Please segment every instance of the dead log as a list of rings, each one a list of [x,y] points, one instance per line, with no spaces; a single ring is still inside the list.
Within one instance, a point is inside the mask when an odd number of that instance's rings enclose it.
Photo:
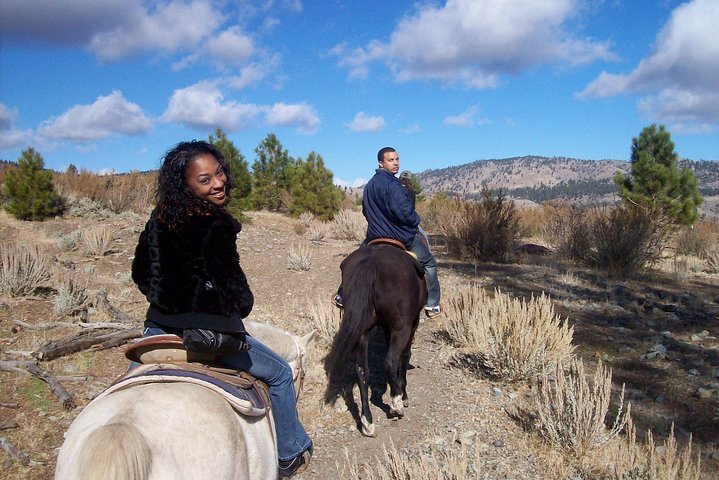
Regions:
[[[15,402],[11,403],[0,402],[0,407],[5,408],[15,409],[19,408],[19,403]]]
[[[7,452],[10,457],[16,460],[23,465],[28,466],[36,463],[32,461],[28,455],[22,452],[15,447],[8,439],[4,437],[0,437],[0,447]]]
[[[36,361],[10,361],[0,360],[0,370],[5,371],[17,372],[26,371],[46,382],[49,386],[52,392],[60,401],[64,408],[70,410],[76,406],[73,398],[54,375],[40,368]]]
[[[39,360],[48,361],[66,355],[80,351],[90,349],[94,351],[102,350],[115,347],[126,343],[133,338],[137,338],[142,336],[142,327],[134,327],[134,328],[118,331],[110,332],[104,331],[83,331],[79,334],[73,337],[50,341],[38,350],[33,353],[33,356]]]

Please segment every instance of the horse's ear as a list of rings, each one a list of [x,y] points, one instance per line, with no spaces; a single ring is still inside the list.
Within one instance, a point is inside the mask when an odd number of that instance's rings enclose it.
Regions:
[[[313,340],[316,334],[316,330],[312,330],[311,332],[305,335],[299,339],[300,345],[301,343],[304,347],[306,351]]]

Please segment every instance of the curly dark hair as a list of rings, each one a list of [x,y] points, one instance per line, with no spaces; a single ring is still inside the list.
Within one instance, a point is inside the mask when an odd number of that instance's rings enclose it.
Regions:
[[[156,190],[157,216],[161,221],[172,228],[183,223],[191,216],[199,213],[220,210],[224,210],[224,206],[216,206],[197,197],[187,186],[185,175],[187,169],[197,157],[206,154],[213,156],[225,171],[227,181],[225,186],[226,204],[231,199],[231,192],[234,185],[231,171],[223,155],[217,147],[205,141],[194,140],[187,142],[181,142],[167,152],[159,171]]]

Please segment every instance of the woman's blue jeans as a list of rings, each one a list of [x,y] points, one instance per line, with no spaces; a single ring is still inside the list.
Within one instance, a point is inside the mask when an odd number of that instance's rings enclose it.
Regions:
[[[436,259],[431,251],[426,234],[422,228],[418,226],[418,230],[410,248],[411,251],[416,254],[419,262],[425,269],[425,277],[427,284],[428,292],[428,296],[426,304],[427,307],[434,307],[439,305],[441,293],[438,279]]]
[[[285,360],[258,340],[248,335],[246,340],[250,346],[249,350],[235,355],[223,356],[221,360],[221,366],[247,372],[266,383],[269,387],[272,413],[274,417],[277,442],[278,459],[282,461],[292,460],[310,447],[311,440],[300,423],[297,412],[292,369]],[[167,333],[159,328],[144,328],[143,337]]]

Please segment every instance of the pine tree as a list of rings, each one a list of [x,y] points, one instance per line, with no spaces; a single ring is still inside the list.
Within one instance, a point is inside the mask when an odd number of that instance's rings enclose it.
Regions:
[[[5,207],[6,211],[17,218],[23,220],[41,220],[61,213],[61,203],[52,183],[52,172],[44,169],[43,157],[31,147],[22,151],[17,168],[8,171],[5,181],[5,192],[8,202]]]
[[[692,225],[698,218],[697,207],[703,202],[694,173],[688,167],[678,168],[678,159],[670,134],[663,125],[652,125],[642,130],[639,136],[632,139],[631,168],[631,175],[626,175],[618,171],[613,179],[619,188],[619,195],[628,203],[643,207],[653,219],[671,226]]]
[[[292,200],[289,211],[294,216],[298,216],[304,212],[312,212],[323,220],[330,220],[338,210],[344,195],[340,189],[332,183],[333,173],[325,167],[323,158],[314,152],[310,152],[306,160],[298,159],[294,171],[290,193]]]
[[[257,157],[252,166],[253,178],[252,203],[255,209],[266,209],[272,211],[288,211],[288,198],[291,188],[291,182],[296,161],[292,159],[274,134],[269,134],[255,150]]]
[[[235,146],[222,129],[217,128],[214,135],[209,136],[208,141],[220,150],[228,164],[231,172],[234,184],[231,203],[227,207],[234,213],[239,214],[250,207],[250,196],[252,189],[253,180],[244,156]]]

